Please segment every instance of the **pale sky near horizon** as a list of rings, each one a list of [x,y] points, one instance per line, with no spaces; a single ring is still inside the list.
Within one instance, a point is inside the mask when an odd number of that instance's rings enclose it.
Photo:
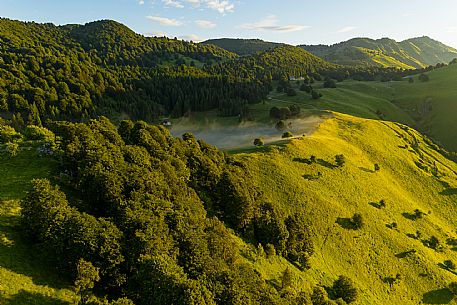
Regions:
[[[383,38],[387,37],[399,40],[427,35],[457,49],[457,0],[441,0],[427,1],[423,0],[407,1],[392,0],[374,1],[353,0],[339,1],[329,0],[325,1],[287,0],[277,1],[263,0],[80,0],[76,1],[66,0],[0,0],[0,16],[12,19],[41,22],[51,22],[56,24],[83,23],[103,19],[111,19],[121,22],[140,34],[175,37],[197,41],[213,38],[229,37],[234,38],[259,38],[264,40],[294,44],[332,44],[355,37]]]

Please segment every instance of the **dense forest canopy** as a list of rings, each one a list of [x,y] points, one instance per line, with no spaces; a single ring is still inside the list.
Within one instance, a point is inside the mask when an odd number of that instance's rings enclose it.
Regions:
[[[283,44],[259,40],[261,39],[238,39],[223,38],[219,39],[211,39],[203,42],[203,44],[209,44],[218,46],[229,51],[237,54],[241,56],[252,55],[259,52],[264,52],[266,51],[282,45]]]

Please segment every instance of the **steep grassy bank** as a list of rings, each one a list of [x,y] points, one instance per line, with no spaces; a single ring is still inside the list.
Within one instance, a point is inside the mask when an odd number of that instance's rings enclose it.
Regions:
[[[443,269],[440,264],[447,260],[457,261],[454,242],[457,237],[455,220],[457,195],[457,165],[437,153],[421,135],[413,130],[395,123],[367,120],[338,114],[334,119],[327,120],[314,135],[300,140],[294,140],[287,147],[267,153],[259,153],[240,155],[248,162],[250,171],[255,178],[252,183],[261,189],[266,199],[281,204],[284,213],[288,214],[298,210],[303,210],[313,229],[316,252],[312,258],[312,270],[297,275],[297,288],[305,283],[322,283],[328,285],[341,273],[353,278],[361,292],[360,304],[447,304],[453,298],[445,287],[449,282],[457,280],[454,271]],[[279,279],[281,273],[271,274],[271,270],[283,270],[277,261],[258,262],[259,271],[269,277]],[[364,227],[358,230],[351,229],[349,220],[356,212],[363,216]],[[347,158],[344,167],[335,167],[334,156],[341,153]],[[440,242],[433,250],[428,242],[433,235]],[[374,164],[379,164],[380,169],[376,172]],[[309,161],[315,155],[316,162]]]

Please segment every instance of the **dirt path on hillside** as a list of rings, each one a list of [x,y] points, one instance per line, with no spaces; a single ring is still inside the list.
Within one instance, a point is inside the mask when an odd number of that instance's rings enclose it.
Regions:
[[[283,133],[275,128],[274,124],[268,125],[255,122],[243,122],[238,125],[230,126],[225,126],[214,124],[202,126],[190,125],[182,123],[172,126],[170,130],[173,136],[178,137],[187,132],[192,133],[198,139],[203,139],[204,141],[221,149],[233,149],[253,147],[253,142],[255,138],[262,138],[265,144],[280,140]],[[287,120],[285,121],[289,131],[295,136],[311,135],[325,119],[329,118],[328,114],[322,115],[314,115],[307,117],[296,119]]]

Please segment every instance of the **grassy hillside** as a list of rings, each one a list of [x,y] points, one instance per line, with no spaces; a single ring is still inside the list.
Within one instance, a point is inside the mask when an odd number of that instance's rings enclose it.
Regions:
[[[448,63],[457,57],[457,50],[454,49],[428,37],[420,37],[398,42],[394,40],[386,38],[375,40],[364,38],[357,38],[344,42],[329,46],[323,45],[314,46],[310,45],[305,45],[299,46],[314,54],[336,64],[349,65],[370,65],[386,67],[395,67],[407,69],[421,68],[439,63]]]
[[[431,137],[449,150],[457,151],[457,133],[452,131],[457,130],[457,106],[455,98],[457,94],[455,80],[457,76],[457,65],[450,65],[428,73],[431,81],[425,82],[418,81],[418,76],[413,77],[414,82],[410,84],[407,80],[392,82],[370,82],[348,81],[337,83],[337,88],[323,88],[320,82],[312,85],[324,95],[320,100],[313,100],[308,93],[299,91],[300,81],[292,84],[296,91],[297,95],[292,97],[285,94],[274,91],[270,93],[270,99],[261,105],[252,106],[262,112],[264,116],[268,116],[268,110],[274,106],[289,106],[295,103],[299,105],[304,109],[316,110],[331,110],[365,118],[380,119],[404,123],[417,129]]]
[[[295,288],[321,283],[328,286],[340,273],[353,278],[362,295],[359,304],[447,304],[453,298],[445,287],[448,283],[455,280],[455,274],[440,267],[445,260],[457,260],[453,241],[456,237],[455,202],[457,198],[457,165],[446,159],[431,148],[420,134],[399,124],[361,119],[337,114],[333,118],[325,122],[313,136],[293,141],[288,146],[268,152],[241,155],[247,162],[254,178],[252,183],[260,188],[267,200],[280,203],[285,214],[300,210],[304,211],[313,229],[316,252],[312,258],[312,270],[302,273],[295,270]],[[256,261],[255,265],[264,276],[278,280],[284,267],[281,262],[274,259]],[[365,224],[361,230],[353,230],[348,227],[348,220],[355,213],[361,213]],[[431,236],[437,237],[442,248],[437,251],[424,245]],[[333,167],[335,154],[344,154],[347,164],[341,168]],[[425,212],[420,219],[412,220],[415,209]],[[312,155],[316,157],[316,164],[308,161]],[[385,200],[385,207],[376,206],[381,200]],[[376,163],[380,166],[380,171],[373,171]],[[388,282],[398,277],[398,281]]]
[[[273,48],[282,45],[279,43],[269,42],[258,39],[235,39],[224,38],[220,39],[211,39],[204,42],[201,44],[209,44],[214,45],[229,51],[237,54],[241,56],[252,55],[259,52],[263,52]]]
[[[457,101],[455,98],[457,95],[456,81],[457,77],[457,65],[452,65],[429,72],[430,82],[422,83],[416,80],[412,85],[406,82],[391,83],[391,86],[395,92],[394,103],[404,110],[415,120],[422,131],[428,134],[450,150],[457,151],[457,122],[455,118],[457,117]]]
[[[24,147],[17,157],[10,157],[3,151],[0,156],[0,212],[0,304],[11,305],[23,305],[40,304],[55,305],[74,304],[76,300],[75,294],[69,286],[49,264],[45,262],[38,249],[30,246],[28,242],[23,239],[19,225],[19,219],[20,215],[19,202],[25,195],[26,191],[30,189],[32,179],[50,177],[55,173],[55,161],[45,157],[38,157],[34,147]]]

